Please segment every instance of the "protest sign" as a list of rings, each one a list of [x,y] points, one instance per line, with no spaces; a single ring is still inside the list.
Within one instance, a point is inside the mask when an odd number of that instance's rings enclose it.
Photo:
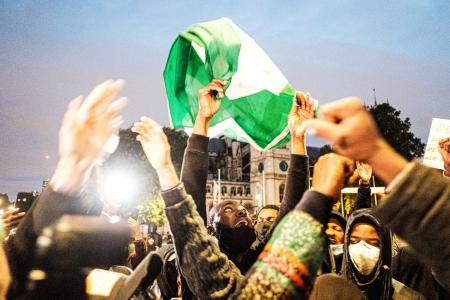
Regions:
[[[431,126],[427,144],[423,161],[423,164],[433,168],[442,169],[444,168],[444,165],[442,157],[438,150],[439,144],[438,146],[438,141],[441,139],[450,137],[450,120],[446,119],[433,118]]]

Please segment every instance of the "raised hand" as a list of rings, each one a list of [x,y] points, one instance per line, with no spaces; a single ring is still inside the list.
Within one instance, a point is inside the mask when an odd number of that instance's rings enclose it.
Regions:
[[[348,97],[320,107],[320,119],[315,119],[304,121],[302,126],[306,129],[310,129],[314,134],[327,140],[332,144],[334,150],[343,155],[352,159],[366,161],[372,166],[374,170],[381,179],[388,183],[394,179],[397,174],[404,168],[407,162],[402,156],[395,152],[380,135],[374,120],[366,110],[361,100],[355,97]]]
[[[123,80],[114,81],[108,80],[94,88],[90,94],[84,99],[80,96],[71,101],[65,114],[61,128],[59,132],[59,154],[60,158],[58,164],[55,174],[50,182],[50,186],[55,190],[63,192],[79,192],[81,188],[89,176],[89,173],[97,159],[102,156],[104,147],[106,143],[123,122],[123,118],[118,113],[126,104],[126,98],[122,98],[114,100],[116,96],[122,88],[124,84]]]
[[[171,164],[170,146],[167,137],[164,133],[161,126],[153,120],[145,116],[141,117],[141,121],[133,124],[132,131],[138,133],[137,140],[140,141],[144,151],[148,159],[151,164],[157,171]]]
[[[142,238],[142,235],[141,235],[139,223],[134,219],[130,217],[129,217],[127,221],[127,222],[130,227],[131,228],[134,239],[138,239]]]
[[[217,79],[213,79],[210,84],[206,86],[198,91],[199,113],[200,116],[206,118],[212,118],[219,109],[221,104],[221,100],[216,99],[215,94],[220,98],[224,98],[224,93],[223,86],[226,82],[222,80]]]
[[[301,127],[302,122],[306,120],[312,119],[314,114],[314,103],[310,98],[310,94],[297,91],[288,117],[288,124],[292,139],[293,138],[303,138],[307,129]]]
[[[148,117],[142,117],[140,122],[133,123],[132,131],[138,133],[137,140],[140,141],[144,151],[150,163],[156,170],[160,179],[162,189],[166,189],[174,186],[179,183],[178,177],[175,171],[172,161],[171,162],[170,147],[167,137],[164,133],[160,125]]]
[[[306,151],[304,137],[306,130],[301,126],[304,121],[313,118],[314,112],[314,106],[313,102],[310,98],[309,93],[296,92],[296,94],[292,104],[291,110],[288,116],[288,126],[290,131],[291,137],[291,153],[294,154],[305,155]]]
[[[199,111],[196,118],[193,130],[193,133],[199,135],[207,136],[208,134],[209,123],[214,115],[220,108],[221,100],[216,99],[216,95],[219,98],[224,98],[224,93],[223,86],[226,82],[218,79],[214,79],[207,86],[203,88],[198,91],[198,95]]]
[[[368,164],[363,162],[357,161],[356,160],[357,171],[359,176],[361,180],[361,183],[366,185],[370,183],[370,180],[372,176],[372,167]]]
[[[353,173],[354,166],[354,162],[350,159],[334,153],[330,153],[319,157],[319,161],[315,164],[312,185],[312,189],[334,199],[335,201],[339,200],[341,191],[347,178]]]

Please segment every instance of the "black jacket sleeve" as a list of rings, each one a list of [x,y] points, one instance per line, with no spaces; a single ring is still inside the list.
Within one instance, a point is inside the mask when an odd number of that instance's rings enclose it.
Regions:
[[[357,198],[356,202],[356,206],[355,209],[371,208],[371,192],[370,185],[366,185],[360,184],[358,188]]]
[[[309,160],[308,156],[304,155],[299,155],[291,154],[290,165],[288,171],[283,199],[281,203],[279,213],[273,224],[271,228],[267,233],[265,240],[266,243],[270,238],[273,230],[286,214],[288,214],[299,202],[303,195],[303,193],[309,189]]]
[[[201,135],[192,134],[188,141],[187,147],[185,151],[181,173],[181,181],[183,182],[186,192],[191,195],[196,205],[199,214],[204,221],[206,226],[206,185],[208,173],[208,146],[209,138]]]

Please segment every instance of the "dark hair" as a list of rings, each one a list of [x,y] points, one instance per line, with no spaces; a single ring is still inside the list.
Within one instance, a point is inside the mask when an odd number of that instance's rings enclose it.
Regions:
[[[260,212],[265,209],[270,209],[274,210],[279,211],[280,207],[277,205],[271,204],[267,204],[269,205],[266,205],[260,209],[259,213],[258,211],[258,216]]]

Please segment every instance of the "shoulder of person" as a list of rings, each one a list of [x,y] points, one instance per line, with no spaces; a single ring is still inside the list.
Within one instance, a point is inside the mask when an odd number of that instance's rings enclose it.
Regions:
[[[392,279],[392,286],[394,289],[394,293],[392,299],[395,300],[418,299],[423,300],[427,299],[422,295],[422,294],[408,287],[401,282],[394,279]]]

